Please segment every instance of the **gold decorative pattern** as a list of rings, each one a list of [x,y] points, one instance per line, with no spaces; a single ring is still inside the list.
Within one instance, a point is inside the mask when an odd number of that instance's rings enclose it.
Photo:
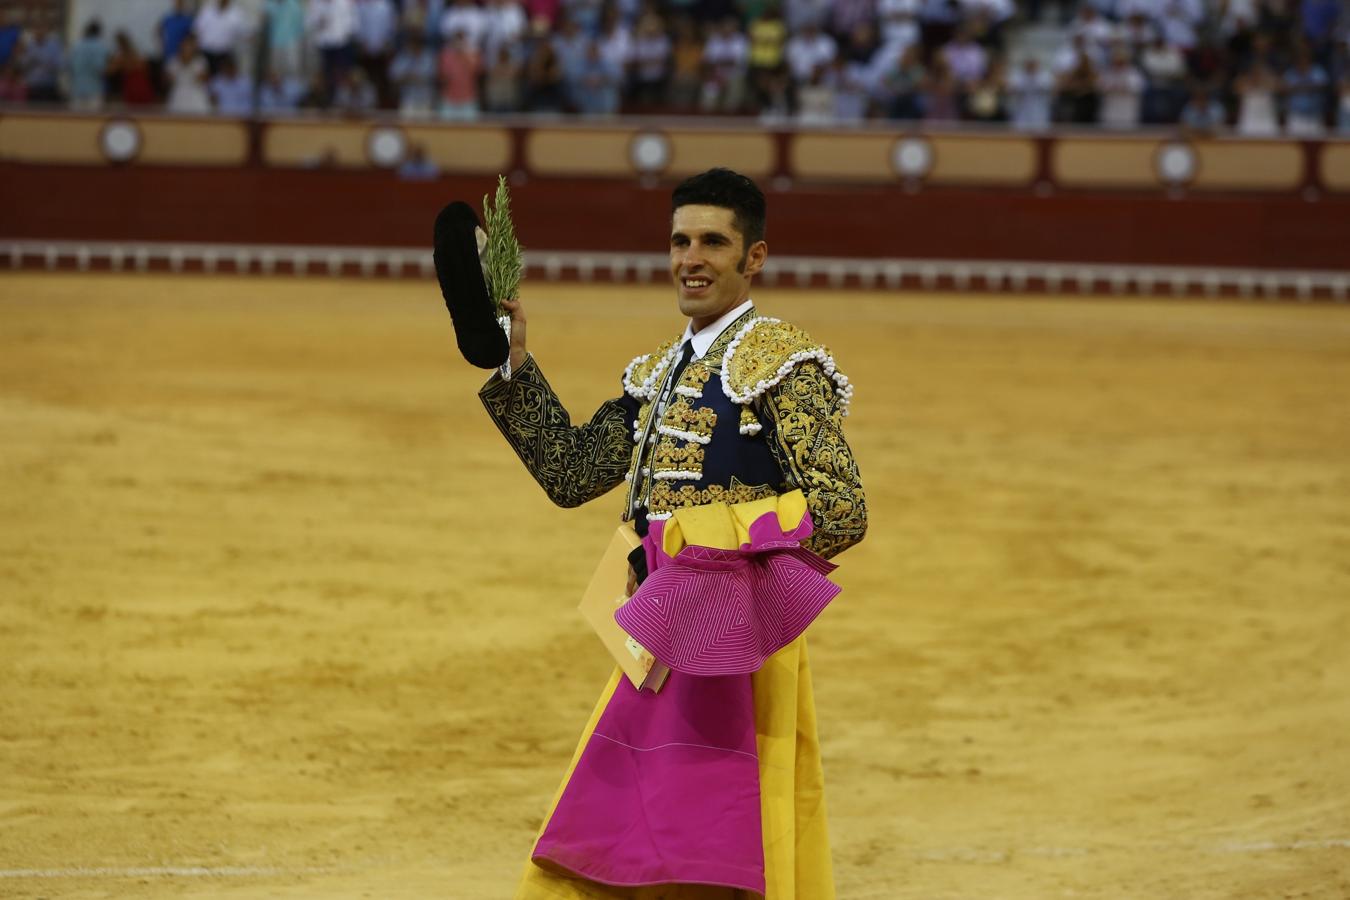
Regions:
[[[775,318],[757,317],[743,324],[727,346],[722,367],[724,391],[732,401],[742,405],[752,403],[766,391],[771,389],[792,371],[808,360],[816,361],[831,381],[840,399],[840,415],[846,416],[853,389],[847,377],[837,371],[833,357],[826,348],[811,341],[803,330]]]
[[[661,385],[661,380],[666,368],[670,364],[672,352],[682,339],[678,338],[663,344],[653,353],[637,357],[630,362],[623,376],[623,385],[625,392],[636,399],[647,401],[653,400]]]
[[[616,399],[603,403],[588,423],[576,427],[532,357],[506,381],[495,374],[478,394],[491,418],[529,471],[555,504],[571,508],[600,496],[622,482],[628,469],[633,446],[626,424],[627,413]]]
[[[780,491],[777,487],[770,485],[745,485],[733,476],[730,486],[712,485],[701,489],[689,484],[678,486],[666,481],[658,481],[653,488],[647,505],[653,518],[664,517],[676,509],[698,506],[719,502],[731,504],[761,499],[777,495]]]
[[[699,444],[684,442],[677,443],[673,438],[663,436],[655,445],[652,460],[651,468],[653,472],[701,470],[705,454],[704,448]]]
[[[804,545],[827,559],[863,539],[867,525],[867,509],[859,471],[842,432],[842,401],[831,379],[817,361],[807,361],[798,365],[763,396],[762,401],[774,425],[771,448],[788,483],[786,489],[801,488],[806,498],[816,530]]]

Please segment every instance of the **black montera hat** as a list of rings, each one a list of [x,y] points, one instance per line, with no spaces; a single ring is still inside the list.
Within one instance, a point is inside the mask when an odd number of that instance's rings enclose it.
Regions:
[[[471,207],[460,200],[447,205],[436,218],[434,229],[434,262],[440,288],[455,329],[458,348],[468,362],[481,368],[494,369],[506,362],[510,351],[508,338],[498,323],[482,272],[475,233],[480,221]]]

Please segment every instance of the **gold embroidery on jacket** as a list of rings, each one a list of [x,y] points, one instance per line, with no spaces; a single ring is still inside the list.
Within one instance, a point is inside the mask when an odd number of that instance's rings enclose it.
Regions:
[[[676,509],[698,506],[719,502],[734,504],[776,496],[779,492],[777,487],[769,485],[745,485],[733,476],[730,486],[710,485],[705,488],[698,488],[690,484],[676,485],[666,481],[659,481],[653,486],[648,506],[650,513],[658,516],[672,512]]]

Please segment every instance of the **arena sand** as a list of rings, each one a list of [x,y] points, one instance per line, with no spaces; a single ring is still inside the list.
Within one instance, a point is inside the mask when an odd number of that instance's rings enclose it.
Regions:
[[[457,357],[449,320],[431,283],[146,276],[6,274],[0,284],[0,895],[16,897],[507,898],[608,665],[573,607],[622,502],[615,493],[579,511],[553,509],[495,432],[474,396],[484,376]],[[840,558],[843,593],[810,631],[840,898],[1239,898],[1350,897],[1350,308],[1314,305],[763,292],[760,308],[800,323],[831,345],[858,390],[847,431],[860,459],[872,513],[869,539]],[[527,285],[532,349],[579,420],[616,391],[624,364],[682,328],[667,289]]]

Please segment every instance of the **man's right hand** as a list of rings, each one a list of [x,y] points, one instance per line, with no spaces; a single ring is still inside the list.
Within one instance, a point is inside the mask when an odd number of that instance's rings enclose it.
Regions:
[[[503,300],[501,306],[510,314],[511,320],[510,349],[510,362],[512,371],[518,371],[524,364],[527,358],[526,343],[526,318],[521,300]]]

